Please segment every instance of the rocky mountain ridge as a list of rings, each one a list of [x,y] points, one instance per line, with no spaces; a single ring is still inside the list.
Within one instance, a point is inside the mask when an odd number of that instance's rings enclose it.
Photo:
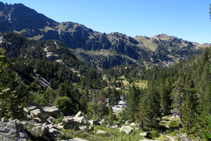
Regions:
[[[77,23],[69,22],[65,22],[59,23],[43,15],[38,13],[34,10],[27,7],[22,4],[18,4],[10,5],[0,2],[0,32],[5,32],[12,31],[25,36],[28,38],[38,40],[46,40],[53,39],[58,40],[62,42],[75,53],[77,57],[87,64],[99,68],[107,69],[114,66],[118,65],[127,64],[136,64],[147,68],[155,66],[162,66],[167,67],[171,65],[195,55],[199,54],[203,50],[200,48],[209,46],[209,44],[205,45],[196,44],[191,42],[185,41],[181,39],[163,34],[158,35],[150,38],[143,36],[137,36],[134,38],[117,32],[108,34],[98,32],[86,27],[86,26]]]

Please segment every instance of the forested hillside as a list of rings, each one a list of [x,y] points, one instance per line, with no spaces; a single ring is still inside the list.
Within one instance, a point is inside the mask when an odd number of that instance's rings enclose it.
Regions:
[[[115,140],[120,141],[148,139],[161,140],[211,140],[211,48],[209,44],[199,44],[183,40],[173,36],[169,36],[165,34],[160,34],[150,38],[143,36],[130,37],[124,34],[118,33],[113,33],[107,34],[98,32],[76,23],[68,22],[59,23],[21,4],[8,5],[0,2],[0,119],[0,140],[11,140],[12,137],[25,137],[30,140],[62,140],[71,139],[80,137],[92,141],[104,140],[106,141]],[[14,121],[14,129],[8,130],[12,128],[11,121]],[[43,109],[52,109],[57,112],[48,111]],[[34,135],[33,131],[38,132]]]
[[[100,119],[105,118],[109,124],[115,123],[122,124],[128,120],[139,123],[140,130],[145,131],[150,131],[150,135],[156,132],[156,136],[151,138],[159,137],[157,133],[163,132],[174,136],[180,132],[185,133],[192,138],[197,138],[210,139],[210,113],[211,101],[210,97],[211,61],[211,48],[206,48],[203,54],[199,55],[168,68],[155,68],[147,70],[135,65],[127,65],[115,67],[101,73],[93,68],[89,68],[76,58],[69,50],[65,48],[63,44],[58,41],[31,41],[17,34],[11,33],[1,34],[1,48],[5,48],[1,52],[1,86],[1,100],[4,104],[1,110],[1,116],[6,117],[13,117],[20,118],[22,109],[26,104],[33,102],[39,103],[40,105],[45,106],[53,104],[59,107],[64,115],[73,114],[80,110],[87,114],[88,118]],[[126,101],[126,107],[117,115],[113,113],[111,107],[121,99]],[[162,120],[170,115],[173,115],[178,118],[169,121],[168,129]],[[105,100],[109,98],[107,107]],[[8,100],[7,96],[8,94],[12,95]],[[14,108],[14,104],[20,106]],[[3,57],[5,53],[7,60]]]

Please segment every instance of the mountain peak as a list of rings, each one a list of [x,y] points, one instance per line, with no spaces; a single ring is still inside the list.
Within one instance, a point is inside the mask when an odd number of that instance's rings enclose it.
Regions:
[[[169,39],[170,36],[166,35],[168,34],[163,33],[161,34],[159,34],[151,37],[151,39],[161,39],[162,40]]]

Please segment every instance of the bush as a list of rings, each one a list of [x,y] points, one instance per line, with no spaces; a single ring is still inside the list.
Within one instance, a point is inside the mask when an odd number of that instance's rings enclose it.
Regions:
[[[159,137],[160,135],[158,131],[150,131],[149,138],[153,139]]]
[[[179,120],[171,120],[169,123],[169,128],[171,129],[175,128],[179,128],[180,125]]]
[[[57,97],[54,103],[54,107],[55,106],[60,109],[63,113],[65,115],[67,115],[73,113],[72,109],[71,111],[72,103],[72,102],[70,98],[65,96],[66,97]]]

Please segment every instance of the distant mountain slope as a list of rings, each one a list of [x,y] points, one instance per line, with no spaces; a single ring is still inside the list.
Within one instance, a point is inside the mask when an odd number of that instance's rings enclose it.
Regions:
[[[21,4],[7,5],[0,2],[0,32],[5,32],[12,31],[20,34],[32,39],[39,40],[44,40],[55,39],[61,41],[77,55],[77,57],[87,64],[94,66],[98,68],[109,68],[117,65],[126,64],[136,64],[140,66],[146,67],[161,66],[168,66],[175,63],[188,58],[197,54],[201,53],[201,45],[190,42],[163,34],[150,38],[142,36],[138,36],[134,38],[125,35],[120,33],[115,33],[107,34],[94,31],[91,29],[79,24],[71,22],[67,22],[59,23],[43,15],[38,13],[34,10],[27,7]]]

